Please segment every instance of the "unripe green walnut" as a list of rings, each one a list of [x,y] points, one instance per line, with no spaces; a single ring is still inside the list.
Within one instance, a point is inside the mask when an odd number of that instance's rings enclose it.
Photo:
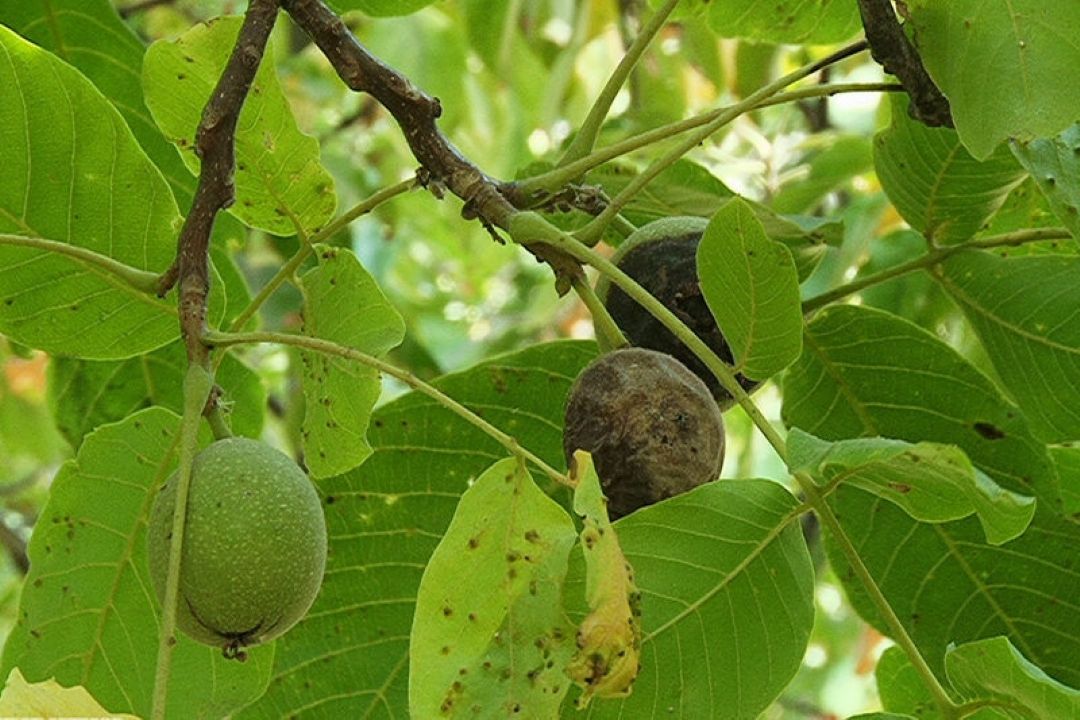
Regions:
[[[606,353],[585,368],[575,381],[566,406],[563,446],[568,463],[577,448],[590,451],[608,502],[609,514],[613,519],[718,478],[723,460],[725,440],[722,415],[704,383],[677,360],[668,355],[647,349],[627,348]]]
[[[611,260],[661,302],[728,364],[733,363],[733,355],[727,342],[721,333],[701,291],[696,264],[697,249],[709,220],[699,217],[671,217],[654,221],[635,231],[619,248]],[[597,292],[615,321],[631,344],[672,355],[703,380],[723,410],[735,402],[700,359],[657,319],[604,277],[598,283]],[[738,374],[737,380],[748,391],[758,384]]]
[[[181,630],[199,642],[224,649],[227,655],[238,655],[240,648],[265,642],[283,634],[308,611],[321,585],[327,554],[326,525],[320,501],[308,477],[289,457],[263,443],[243,438],[230,438],[213,443],[194,457],[181,562],[177,623]],[[164,599],[178,475],[174,473],[163,487],[152,508],[148,531],[148,553],[152,579],[160,601]]]

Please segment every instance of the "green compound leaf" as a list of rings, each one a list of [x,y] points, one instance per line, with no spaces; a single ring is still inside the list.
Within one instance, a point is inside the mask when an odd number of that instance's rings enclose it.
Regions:
[[[146,517],[158,486],[175,466],[175,436],[180,418],[166,409],[150,408],[89,434],[75,459],[64,465],[54,482],[28,548],[32,566],[21,598],[18,619],[3,649],[2,675],[17,666],[31,683],[53,677],[63,685],[82,685],[110,710],[149,717],[156,661],[160,609],[151,585],[144,541]],[[223,717],[257,698],[265,689],[272,665],[273,646],[254,648],[244,664],[224,659],[221,652],[180,636],[175,648],[169,690],[169,718]]]
[[[562,609],[562,591],[570,553],[577,536],[568,513],[542,492],[516,458],[511,458],[492,464],[462,496],[453,520],[431,558],[420,582],[410,642],[409,710],[413,717],[554,717],[570,684],[564,673],[574,648],[574,632]]]
[[[1046,442],[1080,440],[1080,334],[1076,311],[1080,304],[1080,257],[1053,255],[1003,258],[989,252],[966,252],[945,262],[936,277],[962,310],[978,336],[1003,383],[1024,413],[1035,435]]]
[[[139,147],[123,119],[110,104],[81,74],[51,55],[0,26],[0,87],[5,88],[5,101],[0,104],[0,161],[6,177],[0,188],[0,232],[44,238],[84,248],[143,271],[162,272],[174,256],[178,211],[166,182]],[[0,330],[17,341],[52,353],[96,359],[119,359],[150,351],[178,336],[175,302],[136,289],[94,264],[36,248],[0,245]]]
[[[177,342],[147,354],[121,361],[87,361],[55,357],[49,364],[49,380],[47,384],[49,403],[57,428],[73,447],[77,448],[85,435],[100,425],[118,421],[144,407],[156,404],[181,414],[183,403],[183,380],[187,365],[184,346]],[[235,434],[258,438],[262,430],[265,413],[266,393],[258,374],[231,354],[225,354],[214,381],[222,388],[231,427]]]
[[[381,391],[380,375],[375,369],[352,360],[303,349],[305,412],[302,433],[308,467],[313,477],[322,478],[346,472],[363,462],[372,453],[366,435],[372,409]],[[380,357],[401,342],[405,332],[404,321],[351,251],[317,244],[316,249],[319,265],[303,276],[305,334],[328,340]]]
[[[1003,140],[1013,138],[1022,141],[1055,135],[1080,119],[1080,85],[1065,81],[1080,63],[1080,45],[1072,41],[1073,31],[1080,26],[1080,5],[1072,0],[955,0],[945,3],[935,0],[907,0],[906,6],[917,47],[930,75],[948,98],[959,136],[975,158],[986,159]]]
[[[802,322],[798,277],[791,252],[783,244],[770,240],[751,207],[740,200],[732,200],[715,214],[706,229],[698,248],[697,259],[701,288],[710,309],[734,354],[737,371],[752,379],[764,380],[794,362],[801,350]]]
[[[743,37],[770,43],[823,44],[840,42],[854,36],[862,27],[856,3],[851,0],[723,0],[709,4],[708,22],[711,29],[722,37]]]
[[[1080,240],[1080,122],[1052,138],[1031,140],[1026,142],[1013,142],[1012,147],[1014,155],[1029,172],[1048,201],[1055,215],[1070,231],[1075,239]]]
[[[813,621],[813,569],[796,517],[797,500],[779,484],[763,480],[735,480],[709,483],[689,492],[638,511],[614,523],[622,550],[635,572],[635,581],[641,593],[642,665],[630,696],[620,699],[596,699],[582,718],[632,718],[677,717],[686,720],[728,720],[757,717],[782,692],[800,666]],[[586,564],[574,554],[566,590],[567,601],[580,603],[573,617],[582,618],[587,611],[580,599],[586,583]]]
[[[333,180],[320,162],[318,141],[299,130],[276,76],[272,52],[266,52],[241,112],[236,130],[236,201],[229,211],[249,225],[280,235],[316,231],[330,219],[336,206]],[[195,151],[195,135],[203,109],[231,53],[242,20],[237,17],[224,17],[193,27],[174,41],[156,41],[147,52],[143,68],[143,83],[147,104],[161,130],[181,151],[182,158],[194,173],[201,166]]]
[[[855,487],[840,486],[829,499],[844,529],[931,667],[942,674],[946,645],[1004,634],[1026,655],[1057,679],[1074,685],[1080,677],[1074,661],[1080,651],[1080,618],[1074,599],[1080,559],[1074,549],[1080,541],[1080,528],[1057,515],[1062,508],[1057,475],[1044,445],[1033,437],[1018,410],[1000,395],[993,383],[937,337],[895,316],[865,308],[844,306],[822,310],[808,326],[804,354],[785,376],[783,418],[788,427],[799,427],[828,440],[843,440],[862,435],[883,435],[915,443],[929,440],[958,445],[976,466],[1006,490],[1038,497],[1037,510],[1026,533],[1001,546],[987,545],[981,525],[973,518],[939,524],[922,524],[892,503]],[[870,599],[850,569],[844,555],[826,535],[830,559],[856,610],[883,632],[888,632]]]
[[[304,716],[336,718],[401,717],[408,706],[409,644],[417,591],[425,566],[452,519],[460,497],[471,481],[507,454],[503,446],[428,397],[413,392],[382,407],[373,414],[369,436],[374,452],[363,465],[345,474],[319,482],[327,517],[330,549],[324,585],[308,616],[278,641],[275,671],[267,694],[238,717],[247,718]],[[563,465],[562,427],[565,398],[576,375],[596,356],[596,344],[565,341],[538,345],[520,352],[493,358],[472,369],[434,381],[435,385],[556,467]]]
[[[1006,147],[1000,147],[983,161],[977,160],[965,149],[957,132],[946,128],[930,128],[909,117],[907,97],[892,97],[892,121],[890,127],[878,133],[874,140],[874,158],[876,171],[886,193],[899,213],[911,226],[939,244],[949,244],[969,239],[987,222],[1004,203],[1011,191],[1026,178],[1024,171]]]
[[[1037,720],[1045,718],[1080,718],[1080,690],[1065,685],[1054,680],[1024,657],[1005,637],[996,637],[951,648],[946,653],[945,664],[949,679],[962,698],[973,700],[991,698],[1000,704],[991,705],[992,717]]]
[[[963,451],[954,446],[925,442],[915,444],[883,438],[855,439],[829,443],[793,427],[789,435],[789,448],[792,471],[806,471],[822,484],[841,483],[866,490],[895,504],[922,522],[940,523],[976,515],[991,545],[1000,545],[1022,534],[1030,522],[1035,509],[1035,499],[1004,490],[985,474],[973,467]]]

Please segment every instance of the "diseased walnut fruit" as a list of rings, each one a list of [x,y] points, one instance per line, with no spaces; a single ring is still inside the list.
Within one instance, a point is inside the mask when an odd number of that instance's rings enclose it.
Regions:
[[[701,291],[696,264],[697,249],[708,221],[698,217],[672,217],[651,222],[633,233],[619,248],[611,260],[677,316],[725,362],[731,365],[733,357],[730,347],[721,333]],[[631,345],[655,350],[672,355],[704,381],[722,410],[731,406],[734,400],[693,352],[659,321],[621,290],[602,277],[597,287],[598,294]],[[758,383],[737,374],[738,382],[747,390],[754,388]]]
[[[213,443],[194,457],[181,562],[177,622],[181,630],[199,642],[222,648],[228,656],[243,656],[240,648],[265,642],[283,634],[307,613],[321,585],[327,554],[326,525],[319,497],[307,476],[290,458],[265,444],[245,438],[231,438]],[[152,508],[148,531],[148,553],[152,579],[160,601],[164,599],[178,476],[175,472],[163,487]]]
[[[591,453],[608,502],[609,515],[614,519],[717,478],[722,465],[725,441],[723,421],[718,407],[704,383],[676,359],[662,353],[640,348],[625,348],[605,354],[585,368],[572,386],[566,409],[563,448],[568,462],[577,448]]]

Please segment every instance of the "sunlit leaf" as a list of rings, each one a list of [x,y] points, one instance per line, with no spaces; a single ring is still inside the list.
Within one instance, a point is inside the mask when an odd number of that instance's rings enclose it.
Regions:
[[[38,683],[28,683],[22,675],[18,668],[14,668],[9,674],[0,698],[0,713],[5,717],[100,717],[108,716],[120,720],[138,720],[135,716],[126,714],[120,715],[109,713],[82,686],[64,687],[51,679]]]
[[[167,184],[139,147],[126,124],[109,102],[78,71],[0,26],[0,87],[5,87],[5,101],[0,106],[0,164],[4,169],[4,181],[0,186],[0,232],[40,237],[88,249],[140,270],[163,273],[174,256],[178,211]],[[0,331],[25,344],[55,353],[98,359],[127,358],[163,345],[178,335],[175,302],[138,290],[97,266],[49,251],[0,244]]]
[[[346,358],[305,350],[301,353],[304,366],[305,413],[303,431],[306,461],[313,476],[320,478],[339,474],[356,467],[372,453],[366,435],[372,409],[381,391],[380,375],[374,368]],[[352,252],[321,245],[316,248],[319,265],[303,276],[305,334],[330,341],[380,357],[401,342],[405,332],[403,320]]]
[[[563,673],[574,647],[574,632],[562,608],[562,593],[570,552],[576,538],[571,517],[537,487],[517,458],[496,462],[463,494],[450,525],[428,563],[420,583],[410,641],[409,709],[413,717],[474,717],[479,713],[489,717],[554,717],[570,684]]]
[[[236,130],[236,202],[229,210],[247,224],[276,234],[289,235],[301,230],[312,232],[330,220],[336,205],[333,180],[320,163],[318,141],[299,130],[276,76],[272,54],[268,49],[242,108]],[[179,149],[189,168],[196,173],[200,166],[194,138],[204,107],[231,53],[242,20],[237,17],[224,17],[195,26],[174,41],[158,41],[147,51],[143,69],[143,83],[147,104],[161,130]]]
[[[703,235],[697,254],[698,271],[703,295],[734,355],[737,370],[749,378],[763,380],[783,369],[798,357],[801,347],[802,316],[797,275],[791,253],[783,244],[770,240],[749,206],[741,201],[732,201],[714,215]]]

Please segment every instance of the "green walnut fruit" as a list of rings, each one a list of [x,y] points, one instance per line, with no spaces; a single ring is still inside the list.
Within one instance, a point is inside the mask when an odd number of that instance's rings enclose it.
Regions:
[[[320,500],[306,474],[286,455],[258,441],[232,437],[213,443],[194,457],[181,561],[177,623],[181,630],[199,642],[222,648],[228,656],[241,656],[240,648],[266,642],[284,633],[308,611],[321,585],[327,554],[327,532]],[[175,472],[162,488],[152,508],[148,531],[148,553],[152,579],[160,601],[164,599],[178,478]]]
[[[670,217],[651,222],[634,232],[619,248],[611,260],[659,300],[729,365],[734,361],[731,349],[720,331],[701,290],[696,263],[697,250],[708,220],[697,217]],[[620,289],[611,285],[605,276],[598,284],[597,291],[611,315],[632,345],[660,351],[676,358],[703,380],[723,410],[735,402],[703,363],[666,327]],[[738,382],[747,390],[756,387],[757,383],[739,375]]]
[[[724,455],[725,437],[722,415],[705,384],[673,356],[642,348],[625,348],[604,354],[584,369],[573,384],[566,407],[563,446],[568,463],[576,449],[589,450],[608,501],[609,514],[615,519],[643,507],[692,489],[719,476]]]

